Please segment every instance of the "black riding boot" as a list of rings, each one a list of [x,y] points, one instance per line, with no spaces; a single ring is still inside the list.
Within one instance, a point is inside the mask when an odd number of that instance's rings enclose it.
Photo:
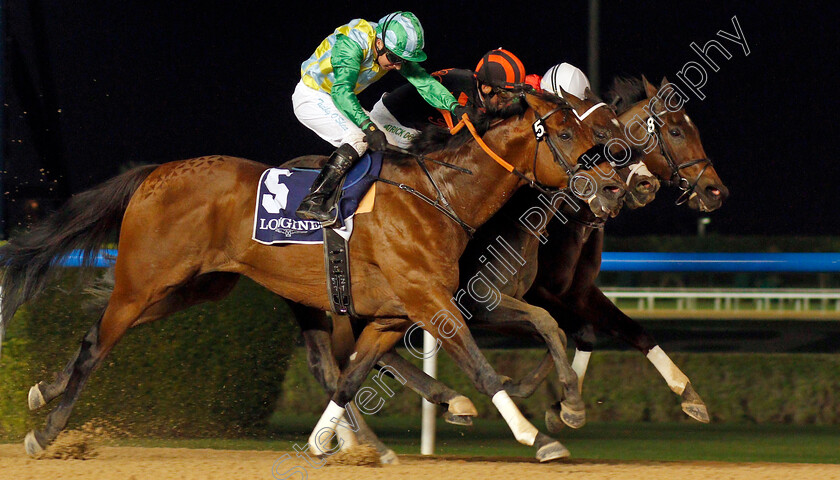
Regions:
[[[330,226],[337,221],[338,212],[334,207],[334,192],[343,177],[359,157],[355,149],[348,144],[342,144],[331,156],[315,180],[308,195],[302,201],[296,212],[297,216],[303,219],[319,220],[325,227]]]

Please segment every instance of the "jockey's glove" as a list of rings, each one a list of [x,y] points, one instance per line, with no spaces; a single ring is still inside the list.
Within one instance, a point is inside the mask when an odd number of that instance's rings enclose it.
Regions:
[[[384,151],[389,144],[385,135],[372,121],[368,120],[361,127],[365,135],[365,139],[370,150],[375,151]]]
[[[474,120],[476,116],[476,110],[470,106],[466,105],[458,105],[453,108],[452,113],[454,117],[454,121],[455,123],[459,122],[462,118],[464,114],[467,114],[470,119]]]

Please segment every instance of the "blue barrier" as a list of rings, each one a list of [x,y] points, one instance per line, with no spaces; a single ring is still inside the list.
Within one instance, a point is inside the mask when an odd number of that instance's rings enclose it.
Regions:
[[[650,271],[673,272],[840,272],[840,253],[678,253],[656,252],[603,252],[601,271]],[[111,266],[118,250],[102,250],[96,258],[94,266],[99,267]],[[81,266],[82,253],[75,251],[59,260],[63,266],[74,267]]]
[[[840,253],[671,253],[649,252],[603,252],[601,271],[650,271],[673,272],[840,272]]]

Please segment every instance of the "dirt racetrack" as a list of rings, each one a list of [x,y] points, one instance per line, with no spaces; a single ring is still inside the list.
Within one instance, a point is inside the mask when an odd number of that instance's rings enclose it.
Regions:
[[[550,479],[561,478],[595,480],[649,480],[660,479],[703,480],[716,479],[840,480],[840,465],[748,463],[701,462],[650,462],[587,460],[577,459],[559,463],[539,464],[528,459],[492,458],[438,457],[431,459],[414,456],[401,456],[401,465],[378,467],[325,466],[321,468],[306,467],[307,477],[287,471],[296,465],[306,465],[291,454],[291,458],[278,464],[275,471],[278,479],[348,480],[445,479],[469,480],[474,479]],[[260,479],[273,480],[272,468],[285,452],[123,447],[101,447],[96,458],[85,460],[32,460],[25,454],[21,444],[0,444],[0,480],[61,480],[65,479],[104,480],[255,480]]]

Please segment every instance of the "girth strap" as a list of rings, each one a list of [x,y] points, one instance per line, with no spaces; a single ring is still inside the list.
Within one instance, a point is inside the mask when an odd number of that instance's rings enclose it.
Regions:
[[[351,293],[351,284],[349,260],[349,243],[332,228],[323,228],[324,244],[324,253],[328,295],[332,312],[345,315],[356,316]]]

